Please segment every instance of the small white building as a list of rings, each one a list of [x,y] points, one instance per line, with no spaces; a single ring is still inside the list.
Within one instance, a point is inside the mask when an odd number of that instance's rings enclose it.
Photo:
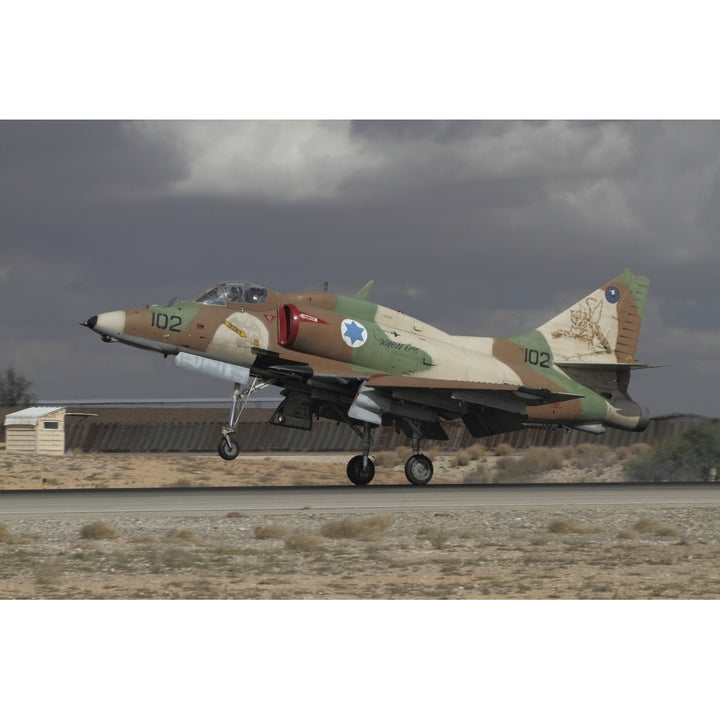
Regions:
[[[65,417],[66,409],[62,407],[31,407],[7,415],[5,419],[6,435],[6,452],[23,452],[47,455],[63,455],[65,451]]]

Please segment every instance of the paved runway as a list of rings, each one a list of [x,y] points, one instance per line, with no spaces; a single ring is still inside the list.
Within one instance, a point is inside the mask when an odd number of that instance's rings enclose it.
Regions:
[[[393,486],[267,487],[130,490],[84,490],[0,491],[0,515],[131,513],[146,512],[183,513],[241,510],[280,511],[307,509],[356,510],[451,509],[474,507],[492,507],[638,505],[720,505],[720,483],[714,484],[673,484],[633,485],[597,484],[567,485],[431,485],[423,487]]]

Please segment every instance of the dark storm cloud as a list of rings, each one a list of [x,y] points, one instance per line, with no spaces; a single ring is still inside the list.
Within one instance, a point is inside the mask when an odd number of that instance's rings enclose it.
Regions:
[[[122,122],[72,121],[1,121],[0,126],[0,180],[1,184],[0,207],[7,213],[39,205],[44,209],[74,203],[85,207],[91,200],[115,193],[139,193],[182,176],[184,166],[181,155],[169,143],[151,142],[130,123]]]
[[[363,121],[359,122],[118,123],[96,122],[0,123],[0,172],[3,254],[0,263],[0,298],[17,309],[4,323],[0,366],[26,361],[41,396],[59,397],[59,384],[76,396],[158,394],[156,383],[175,394],[222,394],[227,389],[166,370],[154,357],[97,343],[75,323],[99,311],[193,295],[219,279],[246,278],[286,291],[321,287],[325,279],[336,292],[355,293],[369,278],[376,281],[371,298],[420,317],[454,333],[491,335],[526,331],[628,267],[651,276],[651,295],[640,348],[640,360],[672,362],[674,367],[638,381],[654,397],[643,401],[655,408],[712,411],[700,378],[714,382],[707,368],[720,349],[716,295],[720,245],[720,122],[641,122]],[[696,367],[697,385],[688,384],[682,368]],[[54,362],[42,350],[53,349]]]

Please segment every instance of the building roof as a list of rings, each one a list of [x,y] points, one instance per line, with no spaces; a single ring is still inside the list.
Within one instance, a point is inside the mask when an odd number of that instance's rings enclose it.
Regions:
[[[7,415],[4,422],[5,426],[12,425],[37,425],[39,419],[53,413],[66,409],[62,407],[44,407],[30,407]]]

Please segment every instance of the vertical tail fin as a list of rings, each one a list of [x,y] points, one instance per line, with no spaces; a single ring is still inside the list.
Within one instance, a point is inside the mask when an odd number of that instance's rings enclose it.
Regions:
[[[627,268],[622,274],[598,289],[538,328],[551,347],[555,363],[561,366],[565,364],[595,366],[635,364],[640,328],[649,286],[649,278],[635,275]]]

